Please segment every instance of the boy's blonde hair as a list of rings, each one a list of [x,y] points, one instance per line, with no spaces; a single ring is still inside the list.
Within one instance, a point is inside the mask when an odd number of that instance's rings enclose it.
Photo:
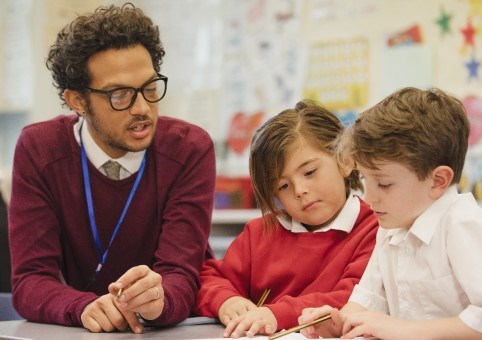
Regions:
[[[275,196],[277,184],[284,169],[286,155],[290,147],[302,137],[313,147],[333,155],[338,138],[344,129],[343,125],[336,116],[314,102],[308,100],[297,103],[294,109],[288,109],[283,111],[263,124],[256,132],[252,140],[249,161],[250,175],[257,203],[262,212],[265,230],[269,231],[274,229],[277,223],[276,216],[284,213],[276,203]],[[347,196],[351,189],[358,190],[363,190],[358,171],[354,170],[345,180],[345,185]],[[346,164],[338,162],[340,170],[345,168]]]
[[[461,177],[468,147],[469,123],[464,107],[460,101],[438,89],[434,88],[425,91],[415,88],[408,87],[395,92],[371,108],[361,113],[356,121],[347,131],[342,138],[338,151],[346,153],[354,159],[356,163],[376,170],[375,161],[388,161],[400,163],[406,166],[417,175],[420,180],[426,179],[430,172],[438,166],[443,165],[448,166],[455,172],[451,184],[459,183]]]

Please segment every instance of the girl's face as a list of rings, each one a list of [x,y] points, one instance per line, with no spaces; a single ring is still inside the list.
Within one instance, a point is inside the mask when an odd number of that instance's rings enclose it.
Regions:
[[[299,139],[287,152],[283,171],[280,179],[275,189],[275,195],[289,215],[302,223],[311,231],[321,228],[333,220],[342,209],[346,201],[346,196],[344,178],[334,157],[330,154],[313,147],[303,139]]]

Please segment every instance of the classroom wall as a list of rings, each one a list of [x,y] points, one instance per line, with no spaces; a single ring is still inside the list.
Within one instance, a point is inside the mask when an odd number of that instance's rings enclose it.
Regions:
[[[169,77],[168,95],[160,104],[160,113],[185,119],[203,127],[212,135],[216,143],[218,159],[218,174],[226,176],[248,176],[247,164],[249,141],[255,128],[269,117],[305,98],[318,99],[349,125],[359,111],[376,103],[389,93],[402,86],[430,87],[436,86],[448,91],[464,101],[472,123],[471,143],[462,189],[476,193],[481,199],[482,167],[482,93],[480,64],[482,59],[482,0],[476,0],[302,0],[138,0],[132,2],[146,11],[159,26],[167,54],[161,72]],[[49,47],[54,41],[56,32],[76,15],[113,1],[91,0],[5,0],[0,3],[0,42],[4,47],[0,53],[0,133],[0,177],[8,176],[16,137],[24,124],[47,119],[68,111],[61,106],[44,61]]]

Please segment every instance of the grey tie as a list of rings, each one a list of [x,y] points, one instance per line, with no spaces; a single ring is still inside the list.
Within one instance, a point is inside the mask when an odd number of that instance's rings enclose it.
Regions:
[[[109,160],[108,162],[104,163],[103,167],[106,173],[108,178],[116,180],[119,180],[120,176],[120,171],[121,165],[117,162]]]

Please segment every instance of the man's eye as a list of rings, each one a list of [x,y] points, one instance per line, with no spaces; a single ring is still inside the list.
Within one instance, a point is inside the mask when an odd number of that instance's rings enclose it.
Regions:
[[[144,92],[149,93],[153,93],[157,91],[157,89],[156,85],[151,85],[149,86],[145,88],[144,87]]]
[[[122,90],[117,90],[113,92],[111,96],[112,100],[119,101],[127,99],[125,98],[130,98],[130,92],[132,92],[128,89],[120,89]]]

